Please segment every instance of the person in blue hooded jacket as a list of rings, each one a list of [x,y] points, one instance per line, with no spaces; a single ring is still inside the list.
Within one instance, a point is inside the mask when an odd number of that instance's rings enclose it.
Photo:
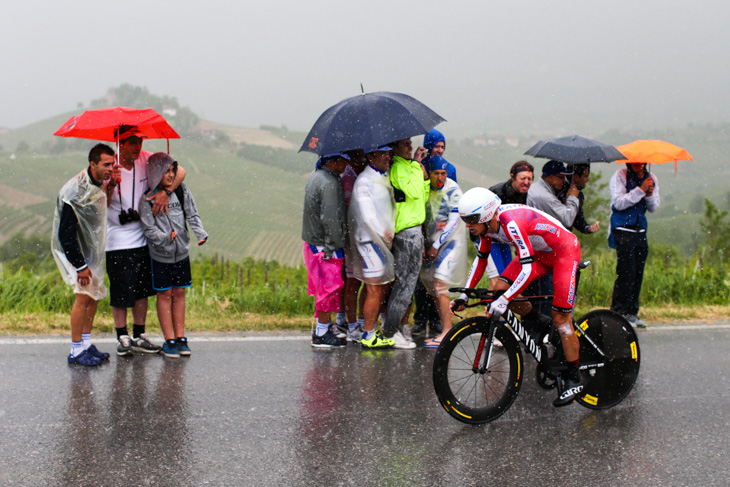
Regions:
[[[643,280],[644,267],[648,256],[648,244],[646,233],[648,227],[646,211],[653,212],[659,207],[660,201],[658,179],[646,169],[646,163],[627,163],[625,168],[619,169],[611,178],[609,187],[611,195],[611,210],[609,236],[609,246],[617,250],[616,280],[614,286],[611,309],[621,314],[635,327],[645,327],[646,323],[638,317],[639,305],[639,297]]]
[[[425,135],[423,145],[428,150],[427,157],[423,162],[427,166],[429,163],[429,159],[433,156],[439,156],[443,158],[443,155],[445,151],[445,138],[442,133],[435,129],[431,129],[428,134]],[[448,161],[444,159],[447,169],[447,177],[455,182],[458,182],[455,167]]]

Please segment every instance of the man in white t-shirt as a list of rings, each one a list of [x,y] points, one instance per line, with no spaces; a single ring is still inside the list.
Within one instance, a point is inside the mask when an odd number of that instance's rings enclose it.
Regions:
[[[161,347],[150,342],[145,333],[148,298],[156,293],[153,289],[149,254],[139,216],[139,204],[153,204],[153,212],[156,216],[162,211],[166,212],[170,193],[158,192],[152,197],[144,196],[148,189],[147,176],[147,160],[152,153],[142,150],[143,137],[135,126],[122,125],[115,134],[119,139],[119,164],[115,166],[107,193],[108,204],[107,223],[106,266],[110,284],[110,302],[118,340],[117,355],[122,356],[132,355],[133,351],[145,353],[158,353]],[[133,332],[131,338],[127,329],[127,308],[132,308]],[[176,189],[185,177],[185,171],[178,167],[177,176],[172,189]]]

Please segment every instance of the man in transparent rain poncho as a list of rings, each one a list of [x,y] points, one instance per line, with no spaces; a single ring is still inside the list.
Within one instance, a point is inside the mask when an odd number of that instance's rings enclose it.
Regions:
[[[447,177],[448,162],[437,154],[427,160],[426,168],[430,178],[430,193],[426,208],[425,237],[425,261],[420,272],[421,279],[428,293],[433,296],[442,326],[442,332],[433,338],[424,342],[425,348],[438,348],[442,339],[452,327],[452,320],[448,287],[462,287],[467,277],[467,242],[464,222],[459,218],[458,205],[462,192],[456,182]]]
[[[70,318],[72,346],[68,359],[69,363],[95,367],[109,358],[109,354],[99,351],[91,342],[91,331],[98,301],[107,296],[107,290],[103,283],[105,262],[107,203],[106,190],[114,162],[114,151],[108,145],[96,144],[89,153],[89,166],[65,184],[58,195],[54,215],[51,245],[54,258],[65,282],[73,288],[75,296]]]
[[[391,147],[383,146],[367,153],[368,165],[356,180],[349,209],[349,226],[353,248],[348,249],[353,261],[353,272],[356,278],[366,284],[367,295],[364,307],[364,325],[361,343],[364,348],[391,348],[394,344],[394,340],[377,336],[375,329],[378,314],[387,296],[388,285],[394,280],[394,263],[391,249],[395,232],[395,218],[396,212],[393,192],[388,173],[391,162]]]

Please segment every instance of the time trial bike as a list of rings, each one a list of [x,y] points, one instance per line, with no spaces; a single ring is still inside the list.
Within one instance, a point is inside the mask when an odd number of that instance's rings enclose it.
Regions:
[[[559,334],[553,326],[543,330],[530,330],[508,309],[501,320],[482,316],[466,319],[455,325],[442,340],[434,358],[433,379],[436,394],[442,406],[454,418],[465,423],[480,424],[495,420],[507,411],[515,400],[522,384],[525,369],[519,341],[536,361],[536,380],[543,389],[554,389],[567,367]],[[637,379],[640,366],[640,350],[637,336],[631,324],[621,315],[606,308],[591,311],[573,322],[575,332],[579,339],[580,370],[585,378],[585,386],[575,400],[584,407],[595,409],[606,409],[617,405],[629,394]],[[479,300],[466,307],[483,306],[493,301],[501,294],[487,289],[451,288],[451,292],[463,293]],[[580,262],[579,269],[585,269],[591,262]],[[520,299],[534,301],[533,297]]]

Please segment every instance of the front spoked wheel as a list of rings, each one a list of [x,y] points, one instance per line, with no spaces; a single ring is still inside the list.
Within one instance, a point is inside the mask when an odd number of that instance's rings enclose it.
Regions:
[[[434,387],[438,398],[445,410],[454,418],[465,423],[478,424],[493,421],[503,414],[513,403],[521,386],[523,363],[519,344],[507,327],[502,324],[496,324],[494,343],[488,348],[489,319],[485,317],[473,317],[465,320],[455,325],[442,341],[434,359],[433,374]]]
[[[577,320],[580,345],[580,358],[581,368],[587,380],[584,390],[577,400],[583,406],[594,409],[604,409],[612,407],[621,402],[631,391],[638,376],[640,365],[640,352],[638,339],[634,330],[626,319],[619,314],[610,310],[594,310]]]

